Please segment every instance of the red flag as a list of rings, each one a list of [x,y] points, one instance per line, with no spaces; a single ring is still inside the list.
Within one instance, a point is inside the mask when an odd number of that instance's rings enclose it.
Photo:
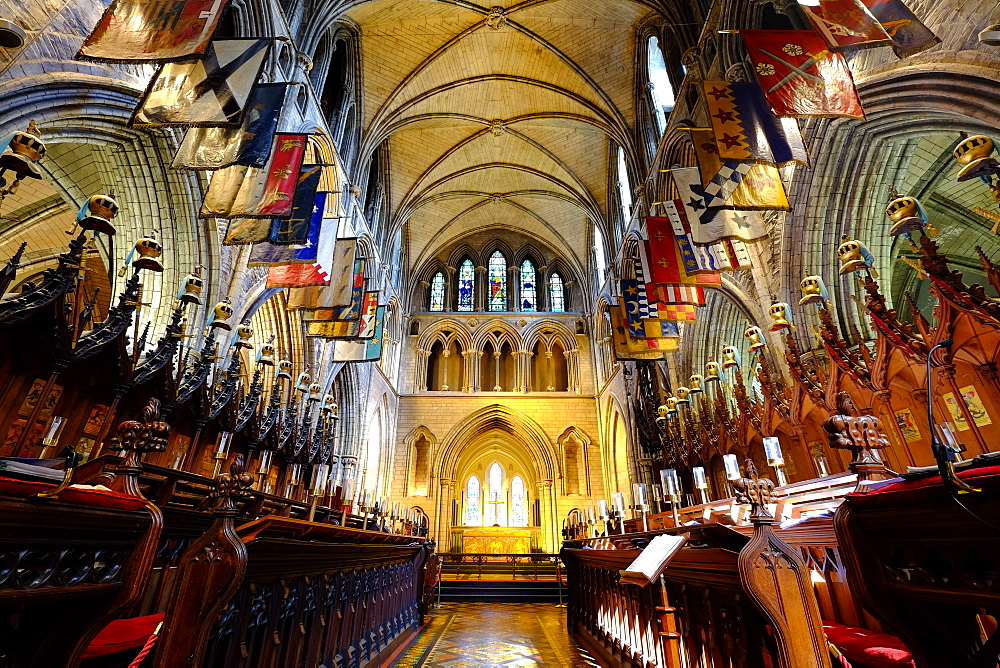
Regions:
[[[892,42],[881,24],[863,4],[857,0],[820,0],[816,2],[798,4],[804,12],[816,31],[832,50],[888,45]]]
[[[757,30],[739,31],[747,45],[752,63],[769,104],[777,116],[816,117],[847,117],[864,119],[864,114],[847,61],[841,54],[829,52],[821,36],[811,31]]]
[[[647,217],[647,222],[649,269],[650,274],[645,279],[652,283],[680,283],[682,279],[681,267],[678,261],[678,250],[670,219],[665,217]]]

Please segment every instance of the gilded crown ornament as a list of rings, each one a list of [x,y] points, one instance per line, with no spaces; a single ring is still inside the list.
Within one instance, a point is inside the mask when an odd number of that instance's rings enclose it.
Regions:
[[[204,281],[200,275],[200,270],[196,269],[185,277],[184,287],[184,291],[180,298],[182,302],[200,305],[202,304],[200,296],[204,288]]]
[[[705,365],[705,382],[716,382],[720,380],[720,364],[710,357],[709,361]]]
[[[693,394],[699,394],[704,391],[702,387],[703,379],[702,375],[698,374],[694,374],[689,377],[690,393]]]
[[[0,143],[0,200],[9,195],[15,193],[21,181],[25,178],[41,179],[42,175],[37,163],[45,154],[45,146],[40,137],[41,133],[34,121],[31,121],[26,131],[19,131],[11,134]]]
[[[732,346],[725,346],[722,351],[723,360],[722,367],[724,369],[738,368],[741,365],[738,357],[738,352],[736,348]]]
[[[250,342],[254,332],[248,321],[245,321],[237,327],[237,340],[235,344],[237,348],[248,349],[252,349]]]
[[[77,222],[82,229],[111,236],[117,232],[111,221],[118,215],[120,208],[114,197],[114,193],[105,195],[95,195],[89,198],[80,211],[77,217]]]
[[[274,357],[275,353],[275,349],[274,345],[270,343],[267,343],[261,346],[259,359],[257,361],[258,364],[265,366],[274,366],[275,362]]]
[[[821,277],[817,275],[812,275],[804,278],[800,283],[800,289],[803,295],[798,302],[800,306],[811,304],[826,304],[828,301],[828,294],[824,283]]]
[[[749,352],[756,352],[766,348],[766,344],[763,338],[762,332],[760,328],[756,326],[749,326],[744,333],[744,338],[750,343]]]
[[[873,278],[878,278],[878,273],[872,268],[875,262],[874,258],[865,245],[860,241],[851,239],[848,235],[844,235],[837,251],[838,257],[842,264],[840,271],[841,275],[869,270]]]
[[[224,300],[216,304],[213,310],[214,320],[210,323],[210,327],[230,331],[232,330],[232,326],[227,323],[228,319],[232,317],[234,310],[228,299]]]
[[[957,176],[958,181],[964,181],[984,177],[989,178],[1000,170],[1000,164],[992,156],[994,149],[994,142],[990,137],[983,135],[973,135],[962,140],[953,151],[954,158],[962,167]]]
[[[164,267],[158,258],[162,255],[162,247],[151,234],[139,239],[135,244],[134,251],[139,256],[132,261],[132,267],[137,270],[143,269],[155,272],[164,272]]]
[[[771,305],[768,314],[772,321],[769,331],[774,332],[793,328],[789,307],[787,303],[778,302]]]
[[[896,236],[924,229],[929,223],[928,217],[917,199],[909,196],[897,196],[888,203],[885,212],[889,219],[894,223],[890,229],[890,236]]]

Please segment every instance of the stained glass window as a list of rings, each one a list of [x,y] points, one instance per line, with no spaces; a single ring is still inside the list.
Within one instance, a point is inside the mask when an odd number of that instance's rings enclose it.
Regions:
[[[445,287],[445,279],[442,272],[437,272],[432,279],[430,287],[430,311],[444,311]]]
[[[474,266],[471,260],[467,259],[460,265],[458,280],[458,311],[472,311],[474,306],[474,293],[475,271]]]
[[[506,299],[506,278],[507,266],[506,259],[500,251],[495,251],[490,258],[488,266],[489,278],[489,311],[503,311],[507,310]]]
[[[526,493],[524,481],[520,476],[515,476],[511,482],[511,497],[510,526],[520,527],[527,526],[528,522]]]
[[[520,294],[521,306],[521,310],[532,312],[537,310],[536,289],[536,274],[535,269],[531,261],[526,258],[521,267],[521,290]]]
[[[504,508],[506,499],[503,487],[503,472],[502,468],[498,462],[494,462],[491,466],[488,473],[488,484],[489,496],[485,514],[484,526],[501,525],[505,525],[505,515]]]
[[[469,526],[481,526],[482,522],[481,507],[481,488],[479,478],[473,475],[467,483],[464,525]]]
[[[550,310],[554,312],[565,312],[564,287],[563,281],[559,273],[555,272],[550,275],[549,288]]]

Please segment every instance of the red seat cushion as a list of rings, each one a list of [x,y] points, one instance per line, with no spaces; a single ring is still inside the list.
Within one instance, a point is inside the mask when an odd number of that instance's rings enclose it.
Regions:
[[[887,666],[915,666],[911,653],[899,638],[888,634],[878,633],[865,629],[846,626],[833,622],[823,621],[824,630],[830,642],[834,645],[851,661],[879,668]]]
[[[142,510],[146,504],[141,498],[108,490],[88,489],[79,489],[68,487],[59,493],[58,501],[105,508],[125,510]],[[20,498],[26,498],[47,490],[55,489],[56,485],[51,483],[19,480],[0,476],[0,496]]]
[[[140,617],[116,620],[112,622],[99,632],[84,652],[83,659],[89,659],[104,656],[131,649],[138,649],[144,646],[147,640],[154,632],[157,626],[164,618],[163,612],[151,615]]]

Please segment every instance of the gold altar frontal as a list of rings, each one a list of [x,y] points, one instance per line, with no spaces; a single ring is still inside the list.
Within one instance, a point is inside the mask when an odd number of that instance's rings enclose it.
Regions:
[[[462,551],[468,553],[505,554],[530,554],[534,529],[521,527],[477,527],[463,529],[462,546]]]

